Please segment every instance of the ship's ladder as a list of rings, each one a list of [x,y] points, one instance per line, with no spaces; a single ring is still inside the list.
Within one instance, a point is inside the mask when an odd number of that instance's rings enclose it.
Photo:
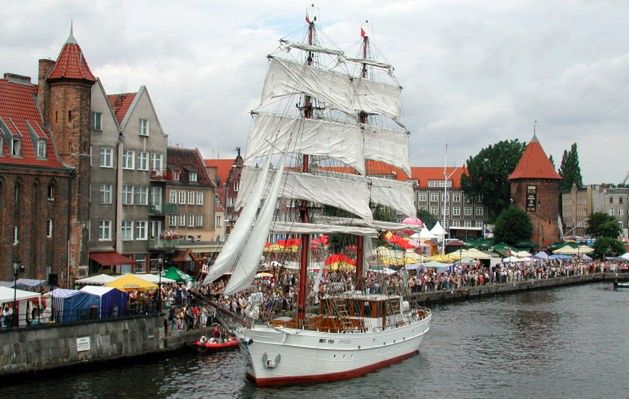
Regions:
[[[335,311],[337,318],[341,325],[343,331],[349,331],[353,329],[353,325],[351,321],[347,307],[346,301],[342,299],[335,301]]]

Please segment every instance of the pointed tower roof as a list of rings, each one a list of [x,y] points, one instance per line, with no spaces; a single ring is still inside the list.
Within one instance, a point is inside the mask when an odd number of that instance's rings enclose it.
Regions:
[[[81,49],[73,35],[73,29],[71,24],[70,34],[63,47],[59,55],[55,64],[48,74],[47,81],[65,79],[72,79],[83,80],[91,82],[95,82],[96,80],[89,67],[84,57]]]
[[[535,133],[533,137],[525,149],[514,171],[508,177],[509,180],[520,179],[553,179],[562,180],[561,176],[557,173],[549,159],[545,153]]]

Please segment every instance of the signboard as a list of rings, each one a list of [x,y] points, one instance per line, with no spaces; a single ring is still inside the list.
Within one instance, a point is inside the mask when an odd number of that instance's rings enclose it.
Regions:
[[[76,339],[77,348],[77,352],[88,351],[90,350],[91,346],[91,342],[90,337],[81,337]]]
[[[536,186],[527,186],[526,206],[526,210],[529,212],[535,212],[536,210],[537,201]]]

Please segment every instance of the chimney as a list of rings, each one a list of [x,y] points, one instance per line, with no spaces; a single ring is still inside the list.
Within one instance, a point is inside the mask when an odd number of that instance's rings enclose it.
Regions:
[[[44,126],[48,126],[49,122],[49,87],[46,81],[46,78],[49,72],[54,66],[56,62],[52,60],[48,59],[39,59],[38,82],[38,103],[41,114],[44,122]]]

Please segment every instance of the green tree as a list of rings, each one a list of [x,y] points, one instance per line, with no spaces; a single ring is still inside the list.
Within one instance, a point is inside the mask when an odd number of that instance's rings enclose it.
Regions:
[[[417,217],[422,220],[422,221],[428,230],[429,228],[429,230],[433,228],[437,221],[435,217],[427,211],[425,210],[418,210],[417,213]]]
[[[475,156],[468,159],[466,167],[467,171],[462,175],[461,182],[462,188],[466,196],[471,199],[478,200],[489,209],[491,215],[499,215],[502,211],[510,206],[511,187],[507,177],[513,172],[525,148],[525,143],[516,139],[502,141],[484,148]]]
[[[607,237],[610,238],[617,239],[622,232],[620,227],[616,218],[605,213],[600,212],[596,212],[591,214],[588,220],[588,226],[586,230],[586,233],[595,238]]]
[[[604,257],[613,256],[617,256],[622,255],[625,251],[623,243],[619,240],[614,238],[608,237],[604,237],[597,239],[593,246],[594,250],[593,257],[600,259],[604,259]]]
[[[556,168],[555,162],[552,155],[549,156],[549,161],[550,161],[554,169]]]
[[[560,185],[561,192],[567,192],[571,190],[574,183],[580,189],[583,185],[582,178],[577,149],[577,144],[573,143],[569,151],[564,151],[561,162],[559,173],[562,178]]]
[[[533,229],[532,223],[527,213],[519,208],[513,206],[504,210],[496,219],[494,230],[494,238],[495,242],[504,242],[510,245],[513,245],[521,241],[530,240]]]

